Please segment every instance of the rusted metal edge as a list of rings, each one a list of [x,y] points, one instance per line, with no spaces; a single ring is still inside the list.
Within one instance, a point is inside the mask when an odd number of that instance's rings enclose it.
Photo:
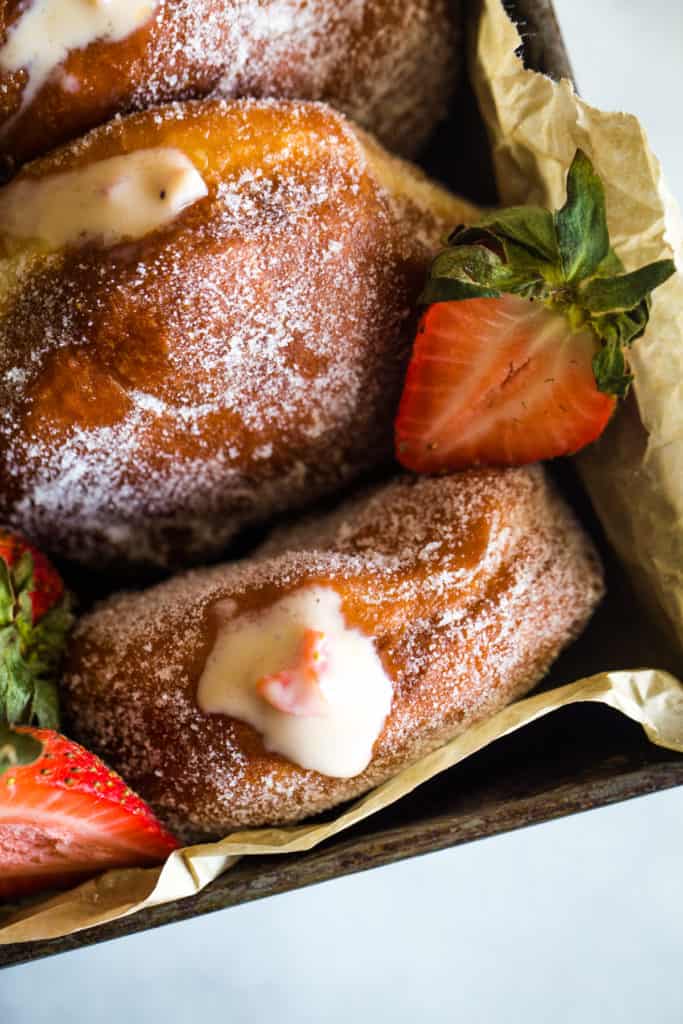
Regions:
[[[585,811],[683,785],[683,758],[647,766],[613,777],[608,763],[600,767],[602,774],[592,780],[564,783],[531,796],[487,803],[480,811],[440,816],[382,831],[337,841],[304,855],[246,859],[195,897],[150,909],[135,916],[59,939],[0,947],[0,969],[110,940],[355,873]]]

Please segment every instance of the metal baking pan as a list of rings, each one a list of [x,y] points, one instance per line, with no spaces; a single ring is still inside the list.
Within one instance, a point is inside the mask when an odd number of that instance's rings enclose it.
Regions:
[[[683,784],[683,757],[652,746],[639,727],[601,705],[576,705],[560,711],[500,741],[422,787],[392,807],[307,854],[247,858],[197,896],[56,940],[0,947],[0,967],[27,962],[421,854]],[[602,670],[652,665],[680,673],[683,666],[642,610],[602,540],[600,529],[569,467],[560,470],[561,485],[603,551],[607,567],[609,595],[582,638],[558,662],[543,687],[557,685]],[[485,203],[495,202],[495,190],[485,135],[473,98],[465,85],[449,123],[440,131],[424,161],[430,171],[470,198]],[[511,0],[505,5],[523,30],[525,64],[554,78],[571,77],[571,69],[551,0]],[[469,145],[456,154],[451,140],[466,137]]]

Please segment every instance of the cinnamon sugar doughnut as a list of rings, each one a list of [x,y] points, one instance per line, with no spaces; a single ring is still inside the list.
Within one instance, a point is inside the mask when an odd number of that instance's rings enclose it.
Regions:
[[[430,259],[453,224],[473,216],[472,209],[381,148],[339,114],[319,104],[266,101],[195,101],[121,119],[25,168],[0,194],[0,518],[18,526],[45,549],[96,568],[186,565],[217,555],[243,526],[304,505],[391,458],[391,429],[412,333],[412,311]]]
[[[237,828],[295,821],[357,796],[534,686],[563,647],[581,631],[602,593],[602,575],[595,551],[539,467],[527,469],[471,471],[441,479],[403,477],[352,500],[329,516],[280,531],[252,558],[239,563],[187,573],[143,593],[116,595],[81,621],[76,631],[64,680],[64,703],[76,736],[115,767],[175,832],[189,840],[215,837]]]
[[[0,0],[0,154],[20,163],[80,135],[114,116],[171,101],[213,95],[233,98],[246,96],[325,100],[373,131],[389,147],[410,155],[419,148],[445,110],[459,64],[459,3],[454,0],[183,0],[110,0],[106,5],[87,0]]]

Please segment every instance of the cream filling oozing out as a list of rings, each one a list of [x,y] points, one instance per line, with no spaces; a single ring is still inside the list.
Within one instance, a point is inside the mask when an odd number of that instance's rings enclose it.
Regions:
[[[349,778],[364,772],[372,757],[373,745],[380,734],[391,707],[393,688],[370,637],[347,625],[342,612],[340,595],[331,587],[313,586],[296,591],[256,614],[224,619],[199,681],[197,700],[203,712],[224,714],[248,723],[261,733],[265,746],[298,765],[332,777]],[[324,701],[313,713],[299,714],[280,710],[265,699],[259,689],[260,681],[286,671],[297,661],[307,631],[322,635],[326,656],[318,685]]]
[[[69,171],[40,178],[19,177],[0,190],[0,234],[15,240],[39,241],[53,250],[94,240],[110,246],[124,240],[139,238],[173,221],[183,210],[208,194],[207,186],[192,162],[182,151],[171,147],[157,147],[137,151],[100,161]]]
[[[25,68],[29,76],[23,91],[20,112],[27,107],[53,72],[64,62],[70,51],[84,48],[97,40],[120,41],[145,24],[158,6],[158,0],[32,0],[10,29],[5,43],[0,49],[0,68],[10,74]],[[70,91],[78,90],[79,83],[70,78],[64,85]]]

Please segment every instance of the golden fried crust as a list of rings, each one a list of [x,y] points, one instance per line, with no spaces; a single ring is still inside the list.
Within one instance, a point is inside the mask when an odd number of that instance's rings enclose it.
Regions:
[[[436,479],[404,477],[344,505],[332,515],[279,532],[252,560],[183,575],[144,593],[115,596],[79,623],[64,680],[64,704],[76,736],[112,764],[174,830],[187,839],[214,838],[234,828],[300,820],[363,792],[534,686],[563,647],[580,632],[602,593],[602,573],[593,548],[538,467],[533,469],[473,471]],[[353,779],[331,778],[299,767],[264,748],[260,735],[252,727],[225,716],[202,714],[196,703],[196,688],[216,632],[216,603],[231,598],[235,615],[260,609],[309,583],[332,586],[340,593],[346,622],[371,636],[394,686],[393,705],[367,770]]]
[[[153,18],[121,41],[98,40],[83,48],[72,50],[27,106],[21,107],[27,72],[0,73],[0,154],[22,163],[109,120],[114,114],[146,109],[157,104],[213,94],[231,98],[246,96],[325,100],[373,131],[389,147],[410,155],[416,152],[446,108],[458,67],[458,4],[442,0],[356,0],[344,4],[334,0],[161,0]],[[4,38],[25,5],[17,0],[0,0],[0,38]]]
[[[93,566],[188,565],[219,552],[242,526],[306,504],[391,458],[391,428],[414,324],[412,310],[429,261],[447,230],[473,211],[368,139],[340,115],[321,105],[270,101],[200,101],[135,115],[95,131],[81,141],[25,167],[22,177],[36,179],[144,148],[178,147],[203,175],[210,192],[169,225],[141,239],[105,249],[93,245],[50,255],[23,245],[0,261],[0,517],[20,526],[49,550]]]

